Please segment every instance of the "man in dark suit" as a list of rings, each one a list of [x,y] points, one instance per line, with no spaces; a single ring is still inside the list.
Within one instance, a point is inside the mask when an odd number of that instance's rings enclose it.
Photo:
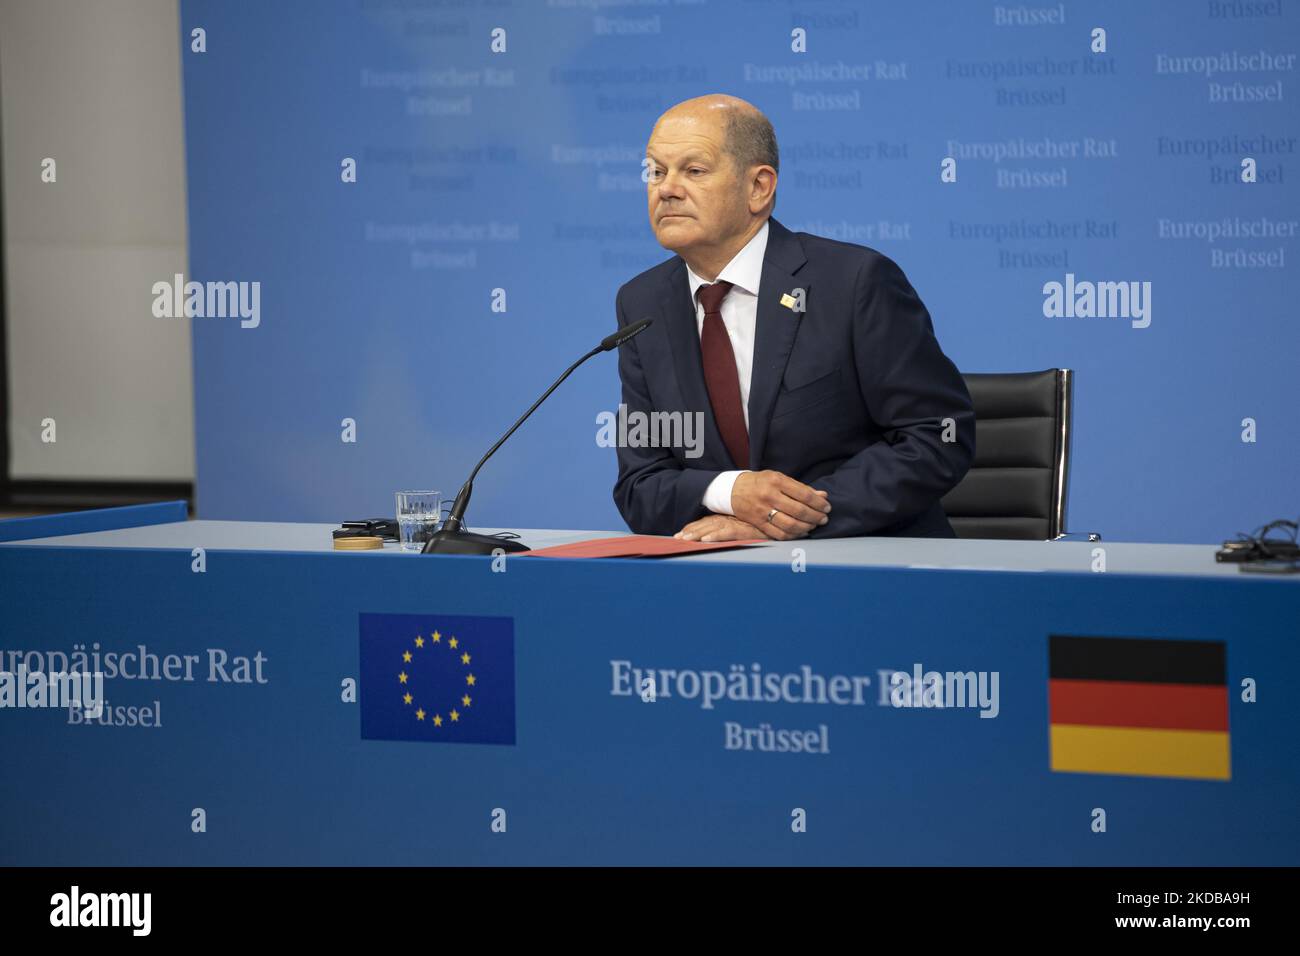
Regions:
[[[632,531],[706,541],[871,535],[954,537],[939,500],[965,476],[974,452],[974,413],[962,376],[938,346],[927,310],[896,263],[869,248],[789,231],[773,218],[779,157],[771,124],[752,104],[717,94],[680,103],[658,119],[647,147],[649,217],[659,243],[678,255],[627,282],[616,295],[619,326],[653,316],[654,324],[619,350],[624,414],[688,414],[702,425],[703,448],[647,447],[645,441],[620,443],[614,500]]]

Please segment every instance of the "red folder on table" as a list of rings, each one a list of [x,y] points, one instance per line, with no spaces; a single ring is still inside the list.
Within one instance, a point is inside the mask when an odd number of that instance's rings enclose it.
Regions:
[[[543,548],[522,553],[518,556],[542,556],[580,558],[605,558],[628,557],[641,558],[664,557],[728,549],[763,543],[767,543],[768,539],[750,539],[739,541],[713,542],[690,541],[668,537],[648,535],[627,535],[616,537],[602,538]]]

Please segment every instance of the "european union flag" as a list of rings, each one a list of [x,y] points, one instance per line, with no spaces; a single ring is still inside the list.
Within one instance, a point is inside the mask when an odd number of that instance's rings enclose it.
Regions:
[[[383,614],[360,614],[360,684],[361,738],[366,739],[515,745],[515,699],[513,618],[499,617]]]

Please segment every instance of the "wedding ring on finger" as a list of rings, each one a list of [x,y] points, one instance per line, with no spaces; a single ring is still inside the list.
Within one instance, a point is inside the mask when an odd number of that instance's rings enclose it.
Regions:
[[[775,515],[779,513],[778,509],[774,508],[767,514],[767,522],[773,523]]]

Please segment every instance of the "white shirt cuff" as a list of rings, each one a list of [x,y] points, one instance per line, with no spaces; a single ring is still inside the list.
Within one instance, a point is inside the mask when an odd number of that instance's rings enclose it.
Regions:
[[[746,471],[742,470],[721,472],[706,488],[702,501],[703,506],[713,513],[727,515],[734,515],[731,503],[731,497],[733,486],[737,478]]]

